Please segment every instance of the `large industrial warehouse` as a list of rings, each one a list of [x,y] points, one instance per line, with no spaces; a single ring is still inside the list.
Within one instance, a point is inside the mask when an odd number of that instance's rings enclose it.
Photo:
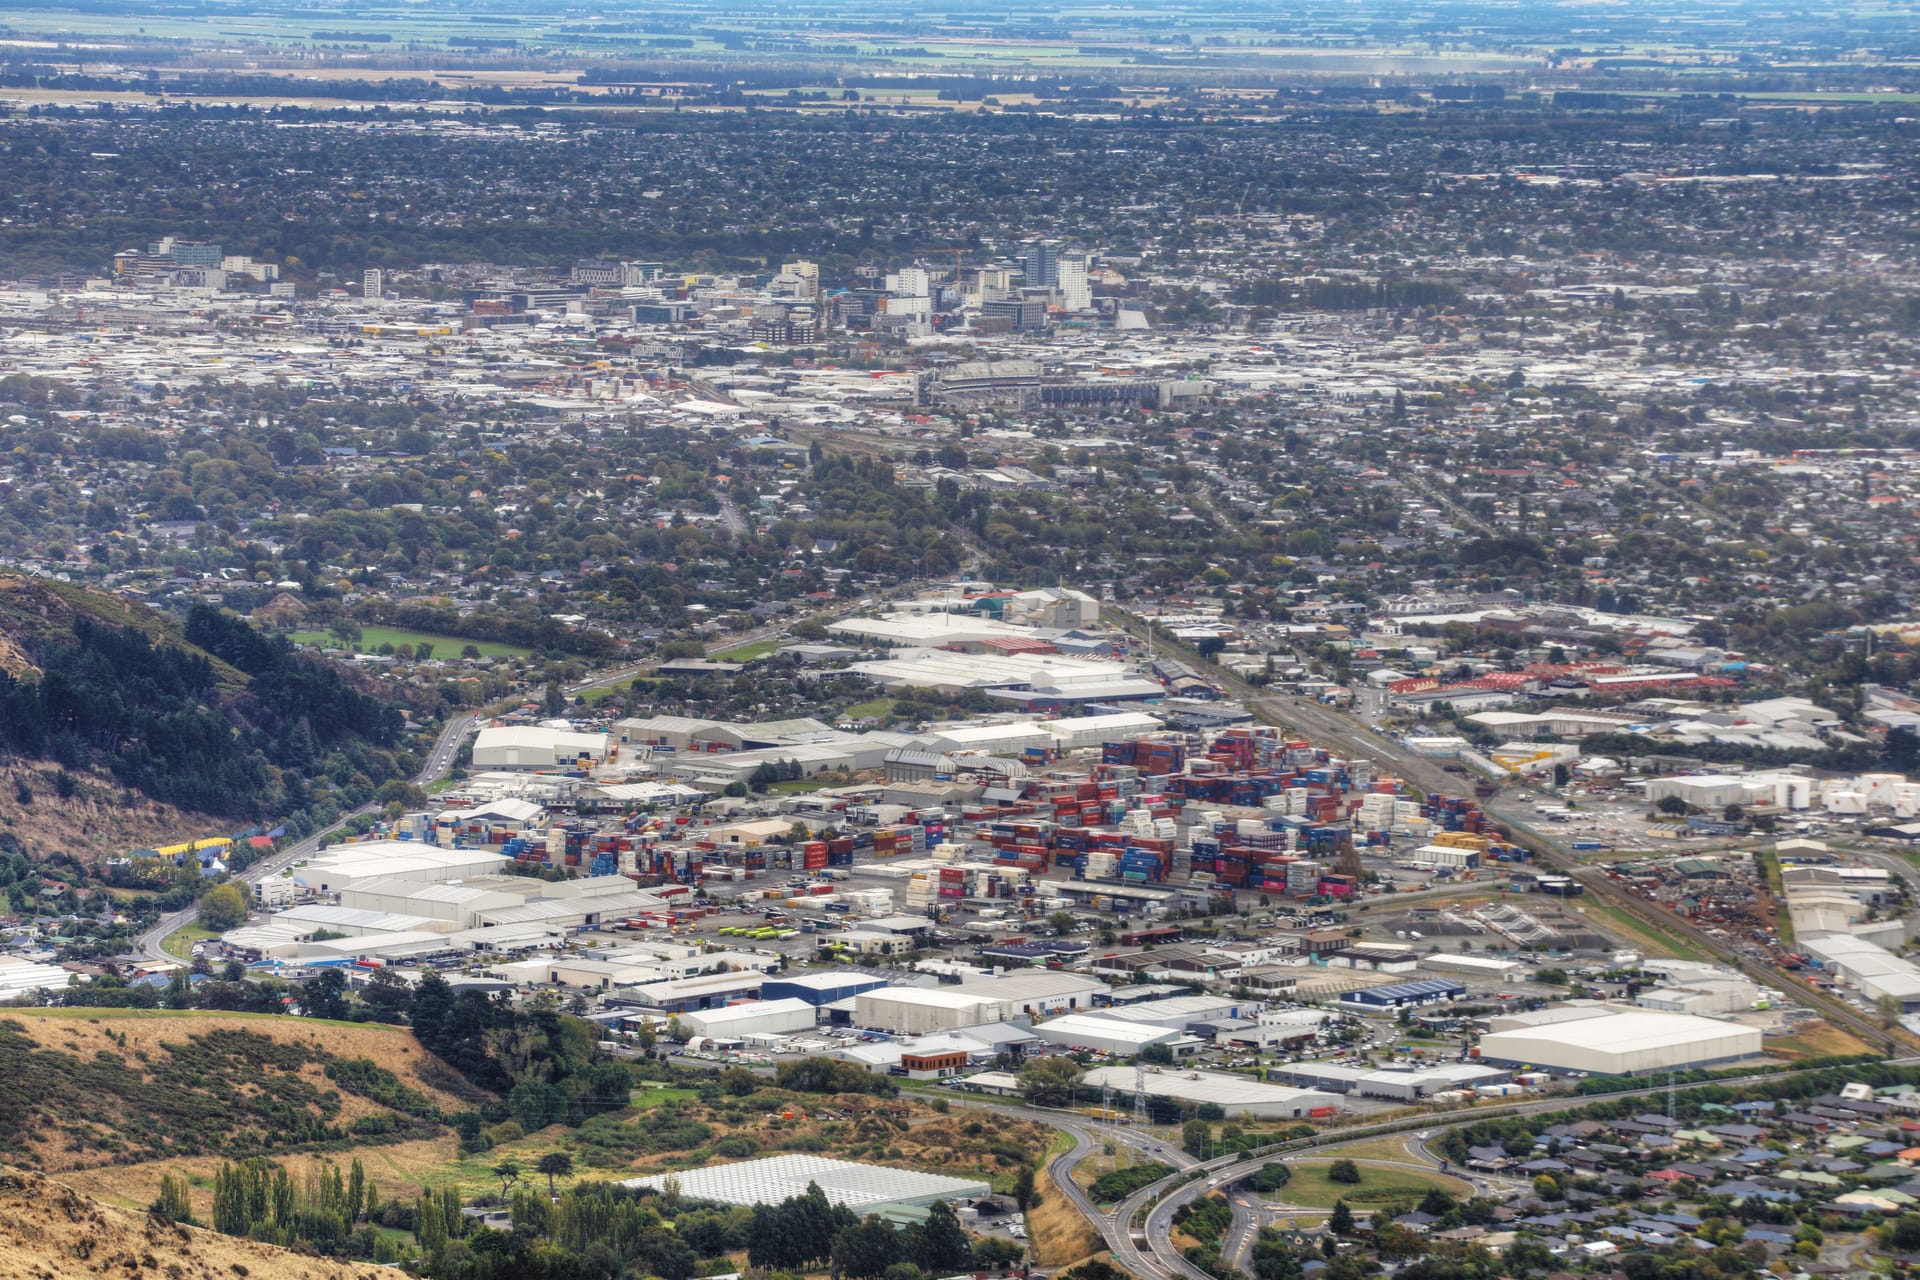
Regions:
[[[538,726],[489,726],[478,731],[472,747],[472,766],[477,769],[547,769],[584,762],[598,765],[608,757],[611,736],[604,733],[584,733]]]
[[[1050,1044],[1071,1049],[1082,1049],[1106,1053],[1120,1057],[1133,1057],[1148,1047],[1158,1044],[1171,1046],[1183,1038],[1185,1032],[1163,1026],[1128,1022],[1106,1016],[1107,1011],[1087,1014],[1070,1014],[1034,1024],[1032,1033]]]
[[[1003,1016],[1003,1002],[990,996],[965,994],[952,990],[890,987],[856,995],[853,1022],[860,1027],[904,1035],[919,1035],[1000,1020]]]
[[[622,1185],[662,1190],[669,1180],[676,1182],[683,1199],[739,1205],[774,1204],[806,1193],[810,1183],[818,1185],[830,1204],[843,1205],[858,1215],[876,1214],[884,1218],[920,1218],[934,1202],[989,1195],[992,1187],[983,1181],[928,1174],[902,1168],[836,1160],[810,1155],[784,1155],[626,1180]]]
[[[852,998],[864,992],[877,990],[888,986],[887,979],[857,972],[835,971],[823,973],[796,973],[768,979],[762,984],[761,997],[767,1000],[800,999],[816,1007]]]
[[[1827,964],[1828,969],[1845,981],[1857,987],[1864,996],[1875,1001],[1891,996],[1907,1012],[1920,1007],[1920,969],[1911,962],[1870,941],[1850,934],[1835,933],[1801,938],[1803,950]]]
[[[799,997],[747,1002],[677,1015],[679,1021],[696,1035],[720,1038],[739,1038],[751,1035],[776,1035],[811,1029],[817,1024],[816,1007]]]
[[[1329,1093],[1264,1084],[1241,1076],[1213,1072],[1149,1068],[1137,1077],[1148,1094],[1198,1104],[1214,1103],[1222,1107],[1230,1118],[1281,1119],[1332,1115],[1338,1109],[1339,1097]],[[1110,1087],[1118,1094],[1132,1095],[1136,1086],[1136,1069],[1132,1066],[1097,1068],[1088,1072],[1083,1083],[1092,1088]]]
[[[511,860],[502,855],[478,849],[444,848],[412,841],[377,840],[339,844],[316,853],[293,869],[292,878],[297,885],[322,893],[336,893],[357,884],[389,877],[417,882],[444,882],[495,873]]]
[[[1491,1031],[1479,1042],[1482,1061],[1601,1075],[1624,1075],[1728,1062],[1762,1054],[1762,1034],[1758,1028],[1693,1015],[1657,1012],[1586,1003],[1572,1004],[1490,1020]]]

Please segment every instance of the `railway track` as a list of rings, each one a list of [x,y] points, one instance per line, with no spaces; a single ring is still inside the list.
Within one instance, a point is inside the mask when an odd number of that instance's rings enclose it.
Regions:
[[[1750,957],[1683,918],[1666,912],[1616,884],[1598,869],[1581,863],[1572,850],[1490,804],[1489,809],[1515,842],[1528,850],[1540,863],[1577,879],[1591,898],[1651,929],[1655,937],[1668,932],[1684,935],[1688,945],[1763,984],[1787,991],[1799,1002],[1888,1055],[1920,1050],[1920,1038],[1898,1026],[1888,1027],[1794,973]],[[1459,791],[1461,781],[1334,708],[1305,700],[1275,698],[1165,636],[1154,635],[1153,644],[1177,651],[1181,660],[1206,674],[1268,724],[1297,733],[1341,753],[1386,764],[1396,775],[1428,791]],[[1146,640],[1146,622],[1131,613],[1109,606],[1103,611],[1134,638]]]

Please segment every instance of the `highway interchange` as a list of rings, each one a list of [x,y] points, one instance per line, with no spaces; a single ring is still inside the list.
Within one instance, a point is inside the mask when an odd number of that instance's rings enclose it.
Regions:
[[[1305,1206],[1263,1205],[1240,1184],[1272,1159],[1290,1163],[1311,1152],[1309,1159],[1334,1158],[1327,1150],[1378,1136],[1413,1134],[1415,1144],[1408,1156],[1426,1153],[1425,1142],[1446,1129],[1504,1117],[1563,1111],[1581,1105],[1581,1100],[1557,1097],[1479,1107],[1442,1116],[1415,1117],[1338,1129],[1274,1145],[1243,1156],[1228,1156],[1200,1162],[1150,1136],[1021,1108],[1016,1112],[1029,1118],[1052,1115],[1048,1122],[1075,1138],[1074,1148],[1054,1158],[1049,1168],[1054,1183],[1096,1227],[1109,1244],[1116,1264],[1142,1280],[1215,1280],[1184,1257],[1173,1244],[1173,1217],[1181,1206],[1217,1190],[1226,1192],[1235,1214],[1221,1251],[1224,1260],[1245,1270],[1258,1229],[1277,1218],[1324,1213]],[[1128,1196],[1110,1211],[1101,1210],[1073,1180],[1072,1169],[1110,1140],[1146,1146],[1154,1158],[1176,1167],[1174,1173]],[[1477,1191],[1497,1190],[1504,1181],[1452,1170],[1448,1171],[1473,1183]],[[1607,1101],[1664,1094],[1664,1085],[1604,1095]],[[1796,1069],[1752,1078],[1778,1080],[1801,1073]],[[1902,1066],[1920,1062],[1920,1057],[1893,1060]],[[1416,1167],[1436,1170],[1438,1163]]]

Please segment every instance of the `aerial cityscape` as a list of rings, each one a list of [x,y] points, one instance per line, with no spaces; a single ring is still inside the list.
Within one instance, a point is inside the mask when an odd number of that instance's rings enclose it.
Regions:
[[[996,5],[421,3],[385,7],[220,0],[15,0],[0,11],[0,1278],[571,1280],[1789,1280],[1906,1274],[1920,1253],[1920,6],[1751,2]]]

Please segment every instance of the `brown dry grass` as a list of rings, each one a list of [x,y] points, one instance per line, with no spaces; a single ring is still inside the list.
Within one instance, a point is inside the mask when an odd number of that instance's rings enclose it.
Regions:
[[[572,1149],[577,1167],[624,1177],[727,1162],[701,1154],[719,1140],[740,1135],[752,1139],[761,1149],[747,1159],[788,1150],[809,1150],[835,1158],[873,1161],[963,1176],[976,1175],[1006,1190],[1017,1163],[1010,1158],[1015,1149],[1029,1162],[1046,1149],[1054,1131],[1043,1125],[973,1108],[940,1115],[928,1103],[907,1097],[877,1101],[862,1094],[790,1095],[792,1118],[735,1105],[732,1099],[710,1106],[691,1100],[673,1104],[689,1118],[710,1127],[712,1136],[698,1149],[653,1152],[636,1150],[628,1157],[615,1150],[611,1159],[571,1130],[551,1128],[499,1146],[487,1156],[489,1164],[507,1155],[524,1163],[549,1150]],[[621,1128],[646,1128],[652,1119],[644,1112],[620,1121]]]
[[[285,1167],[298,1185],[310,1169],[329,1163],[345,1171],[358,1157],[370,1182],[379,1189],[381,1200],[410,1199],[446,1180],[441,1174],[459,1160],[456,1136],[379,1146],[367,1146],[332,1154],[275,1155],[274,1162]],[[226,1160],[211,1156],[186,1159],[170,1159],[75,1171],[60,1175],[65,1184],[106,1204],[138,1212],[158,1199],[161,1176],[170,1173],[188,1179],[190,1200],[197,1220],[210,1220],[213,1176]],[[490,1179],[463,1186],[463,1195],[470,1196],[489,1190],[498,1192],[498,1183]]]
[[[1848,1031],[1823,1021],[1805,1021],[1792,1036],[1765,1040],[1762,1049],[1768,1055],[1793,1060],[1862,1054],[1872,1052],[1872,1047]]]
[[[275,1247],[150,1219],[147,1215],[103,1205],[62,1184],[32,1173],[0,1172],[0,1280],[97,1280],[100,1275],[195,1277],[249,1277],[253,1280],[376,1280],[387,1269],[298,1255]]]
[[[42,1048],[86,1060],[103,1051],[139,1061],[142,1052],[160,1062],[168,1055],[164,1045],[217,1030],[245,1031],[287,1044],[306,1043],[339,1058],[366,1058],[383,1066],[446,1111],[464,1109],[455,1097],[424,1082],[416,1068],[428,1056],[407,1029],[369,1024],[348,1024],[258,1015],[83,1008],[39,1011],[6,1010],[4,1016]],[[127,1207],[142,1207],[154,1200],[162,1172],[175,1171],[209,1179],[222,1161],[217,1157],[116,1162],[111,1154],[91,1148],[72,1150],[50,1133],[46,1142],[34,1144],[45,1169],[63,1175],[86,1192]],[[386,1194],[410,1194],[418,1186],[396,1169],[382,1179],[381,1163],[368,1154],[382,1149],[371,1145],[363,1149],[369,1174],[377,1178]],[[342,1123],[384,1111],[365,1099],[340,1090]],[[317,1088],[337,1091],[320,1064],[309,1064],[300,1075]],[[400,1144],[407,1146],[445,1146],[443,1160],[453,1158],[457,1141],[449,1134],[443,1141]],[[351,1161],[353,1151],[337,1157],[343,1165]]]
[[[90,1055],[101,1050],[127,1055],[139,1050],[160,1053],[164,1042],[178,1042],[187,1036],[222,1030],[244,1031],[286,1044],[303,1043],[339,1059],[367,1058],[391,1071],[447,1111],[461,1110],[461,1100],[427,1083],[420,1074],[421,1063],[432,1060],[407,1028],[377,1024],[347,1023],[254,1014],[75,1008],[34,1011],[6,1010],[3,1017],[18,1024],[42,1047]],[[315,1067],[314,1078],[325,1080]]]
[[[1056,1269],[1074,1265],[1103,1250],[1105,1243],[1096,1229],[1059,1190],[1044,1165],[1036,1174],[1035,1185],[1040,1198],[1039,1204],[1027,1212],[1032,1257],[1036,1264]]]

